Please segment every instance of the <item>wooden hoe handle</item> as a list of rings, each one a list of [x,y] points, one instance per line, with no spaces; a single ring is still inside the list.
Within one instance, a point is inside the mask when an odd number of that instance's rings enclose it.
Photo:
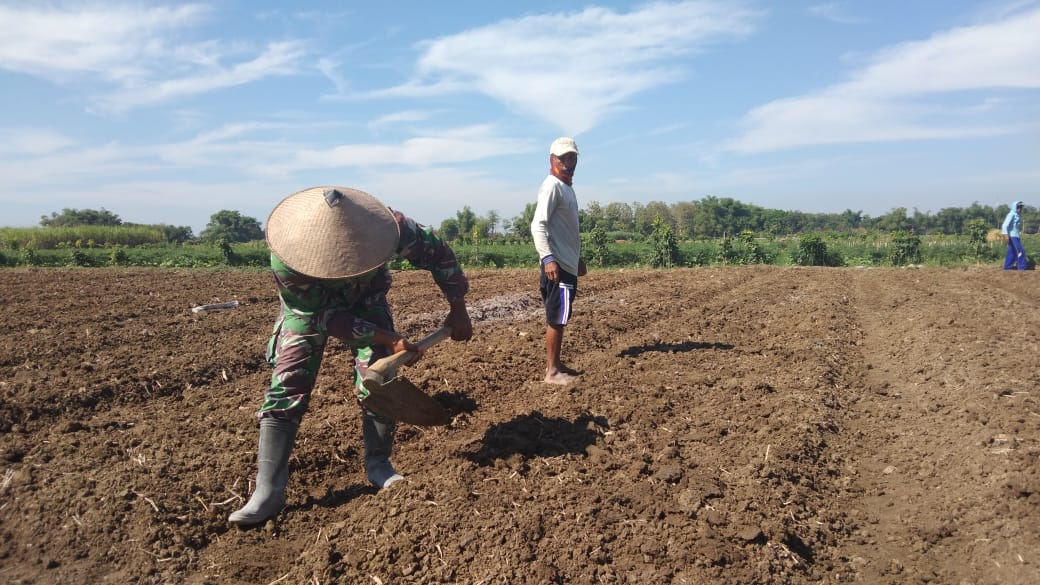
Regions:
[[[367,371],[366,377],[379,376],[385,380],[388,373],[393,373],[397,368],[410,360],[415,354],[415,352],[407,351],[402,351],[381,359],[370,365]],[[451,332],[451,327],[444,326],[415,344],[422,350],[425,350],[450,336]]]

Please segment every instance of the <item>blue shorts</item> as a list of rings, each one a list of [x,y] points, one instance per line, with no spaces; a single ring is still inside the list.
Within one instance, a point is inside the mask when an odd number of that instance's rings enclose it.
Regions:
[[[547,324],[563,326],[567,324],[572,312],[572,304],[576,294],[578,276],[558,268],[559,281],[551,281],[545,276],[544,265],[540,271],[540,291],[544,302]]]

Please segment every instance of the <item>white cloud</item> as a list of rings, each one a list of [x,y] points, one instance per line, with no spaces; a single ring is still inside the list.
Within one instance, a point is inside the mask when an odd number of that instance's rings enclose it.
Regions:
[[[996,22],[955,29],[935,35],[927,40],[901,44],[878,52],[867,66],[853,73],[848,81],[805,96],[777,100],[755,108],[744,116],[745,133],[727,146],[731,150],[748,153],[822,144],[929,139],[987,135],[1015,131],[1009,127],[980,122],[962,114],[944,116],[943,95],[968,90],[1015,90],[1040,88],[1040,9]],[[987,108],[1000,103],[992,96],[981,98]]]
[[[842,89],[850,93],[868,96],[900,96],[974,89],[1005,88],[1040,88],[1040,9],[996,23],[960,28],[936,35],[925,41],[905,43],[880,52],[871,65],[856,74]]]
[[[1020,13],[1038,5],[1040,1],[1036,0],[988,0],[977,7],[977,21],[989,21],[1000,20],[1016,13]]]
[[[156,81],[155,83],[132,88],[126,88],[100,101],[102,106],[117,111],[174,100],[178,98],[206,93],[213,91],[246,84],[270,77],[290,75],[297,73],[300,61],[306,52],[302,43],[294,41],[287,41],[268,44],[263,53],[251,60],[235,64],[230,67],[212,66],[183,77]]]
[[[856,24],[864,22],[863,19],[852,15],[844,4],[839,2],[831,2],[812,5],[808,9],[810,14],[841,24]]]
[[[99,92],[99,82],[110,87],[107,96],[96,101],[104,109],[122,110],[253,82],[267,77],[294,74],[306,50],[300,41],[271,42],[256,55],[241,46],[210,40],[191,42],[182,40],[204,21],[211,9],[200,4],[186,4],[178,6],[143,6],[137,3],[107,5],[71,3],[56,6],[41,3],[18,6],[0,6],[0,68],[41,78],[55,83],[69,85],[80,83],[92,94]]]
[[[756,14],[733,2],[688,1],[675,3],[651,3],[626,14],[592,6],[580,12],[537,15],[504,21],[423,43],[424,52],[418,63],[418,77],[400,86],[371,93],[367,97],[436,95],[456,91],[479,91],[519,111],[548,121],[567,133],[576,135],[597,125],[633,95],[684,77],[687,68],[685,59],[707,44],[750,34]]]
[[[410,122],[417,122],[426,120],[430,118],[431,112],[416,110],[406,110],[385,115],[375,119],[368,123],[368,127],[370,131],[377,131],[384,127]]]
[[[29,128],[0,128],[0,156],[10,157],[31,156],[39,156],[62,150],[75,144],[74,140],[58,132],[49,129]]]
[[[324,149],[305,148],[298,150],[287,163],[273,165],[269,170],[275,173],[288,173],[301,170],[349,167],[427,167],[440,164],[460,164],[503,155],[530,152],[534,147],[527,141],[500,137],[493,134],[493,128],[485,124],[430,133],[405,140],[399,144],[382,144],[360,143],[341,145]]]
[[[527,141],[497,136],[493,127],[482,125],[425,133],[401,142],[361,142],[316,148],[308,137],[329,125],[324,123],[245,122],[225,125],[199,134],[185,141],[143,145],[114,142],[97,145],[77,145],[59,133],[44,129],[0,129],[0,140],[8,139],[0,154],[8,155],[0,159],[0,193],[22,193],[38,189],[41,177],[49,177],[48,186],[102,184],[148,176],[180,175],[187,169],[201,181],[210,176],[246,182],[259,180],[308,182],[333,170],[339,176],[361,173],[387,174],[387,168],[395,170],[389,174],[425,172],[437,165],[461,166],[491,158],[533,151],[535,147]],[[55,175],[54,169],[61,169],[60,175]]]
[[[196,4],[166,7],[116,6],[81,6],[65,8],[57,8],[41,3],[17,7],[0,5],[0,68],[32,75],[59,82],[84,74],[99,75],[111,81],[127,83],[147,75],[148,60],[171,51],[162,38],[171,32],[194,24],[207,12],[206,7]]]

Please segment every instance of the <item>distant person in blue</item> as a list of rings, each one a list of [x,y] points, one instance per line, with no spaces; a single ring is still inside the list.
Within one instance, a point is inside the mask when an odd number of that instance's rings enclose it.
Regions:
[[[1022,223],[1020,213],[1025,205],[1022,201],[1014,201],[1009,212],[1002,225],[1001,232],[1004,240],[1008,247],[1003,270],[1018,270],[1022,271],[1027,269],[1027,257],[1021,242],[1021,235]]]

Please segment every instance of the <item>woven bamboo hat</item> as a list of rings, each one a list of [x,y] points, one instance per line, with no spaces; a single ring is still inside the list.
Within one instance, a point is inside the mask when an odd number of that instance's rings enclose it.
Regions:
[[[399,228],[393,214],[386,205],[368,193],[346,187],[314,187],[293,194],[282,200],[271,213],[266,224],[266,240],[271,251],[289,268],[304,275],[322,279],[336,279],[351,278],[370,271],[385,263],[395,252],[399,243]]]

